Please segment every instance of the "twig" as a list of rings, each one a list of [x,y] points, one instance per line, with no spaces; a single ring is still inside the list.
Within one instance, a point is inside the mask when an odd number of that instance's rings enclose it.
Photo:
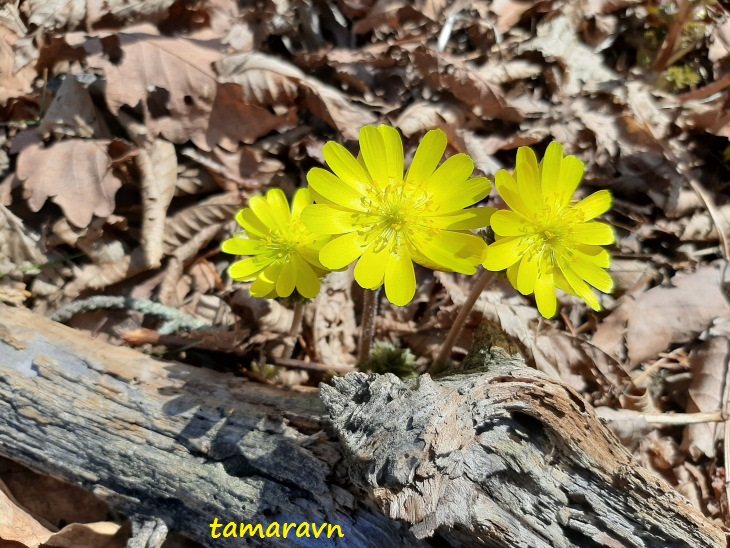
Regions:
[[[432,368],[436,373],[448,363],[454,345],[470,313],[479,297],[483,291],[495,278],[498,273],[485,270],[481,270],[475,280],[470,293],[465,302],[462,306],[451,328],[435,362],[429,368],[429,372]]]
[[[184,313],[175,308],[144,299],[137,299],[121,296],[105,296],[101,295],[75,301],[58,310],[50,319],[59,322],[67,321],[77,314],[82,312],[103,309],[128,309],[159,317],[166,321],[158,331],[162,335],[167,335],[178,331],[195,330],[211,325]]]
[[[636,417],[644,419],[648,424],[669,426],[670,425],[687,425],[703,423],[717,422],[721,422],[725,421],[727,417],[725,413],[721,411],[713,412],[683,413],[661,413],[657,414],[637,413]]]
[[[335,366],[314,362],[309,362],[297,359],[289,358],[276,358],[275,356],[272,360],[274,364],[279,366],[296,369],[300,369],[323,372],[346,373],[356,371],[354,367]]]

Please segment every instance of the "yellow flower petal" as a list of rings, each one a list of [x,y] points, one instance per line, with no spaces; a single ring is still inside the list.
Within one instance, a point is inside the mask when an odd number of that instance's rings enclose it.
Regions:
[[[420,232],[413,234],[411,240],[419,252],[429,260],[438,265],[440,270],[452,271],[470,275],[476,273],[476,265],[481,261],[486,244],[482,239],[474,235],[443,230]]]
[[[376,184],[385,185],[388,181],[388,171],[387,154],[384,141],[380,131],[376,128],[372,126],[361,127],[359,139],[362,157],[373,180]]]
[[[487,270],[494,271],[501,271],[511,266],[519,261],[521,257],[521,248],[524,247],[522,237],[507,237],[496,241],[488,246],[485,259],[483,265]]]
[[[384,277],[390,251],[389,245],[377,251],[371,246],[360,258],[355,267],[354,274],[356,280],[360,286],[366,289],[375,289],[379,287],[383,284]]]
[[[385,273],[385,290],[386,296],[391,303],[397,306],[404,306],[412,300],[416,289],[416,283],[414,267],[406,245],[402,245],[391,251],[389,255]]]
[[[552,267],[548,267],[547,263],[547,259],[542,259],[540,267],[540,271],[535,286],[535,297],[540,314],[546,318],[551,318],[555,316],[557,312],[557,299],[555,291],[555,284],[553,278]]]
[[[537,253],[528,253],[523,256],[519,264],[518,272],[516,280],[517,284],[516,289],[524,295],[532,294],[534,291],[538,275],[538,269],[540,257]]]
[[[244,208],[237,213],[236,220],[241,227],[244,228],[249,236],[254,236],[260,238],[265,238],[270,234],[270,230],[256,215],[250,208]]]
[[[506,272],[507,278],[511,285],[516,289],[518,284],[517,281],[519,270],[520,263],[519,261],[507,268]]]
[[[341,234],[355,230],[361,226],[363,222],[364,214],[342,209],[326,204],[315,204],[306,208],[302,213],[302,221],[305,227],[313,233],[326,234]]]
[[[359,192],[365,194],[372,186],[372,179],[362,164],[357,161],[348,150],[340,144],[330,141],[323,146],[323,155],[327,164],[339,178]]]
[[[491,182],[487,179],[483,177],[475,177],[462,182],[457,182],[439,189],[438,194],[434,194],[433,198],[436,203],[440,213],[446,213],[456,211],[472,205],[482,200],[489,195],[491,188]]]
[[[614,283],[609,273],[605,270],[589,262],[574,261],[568,264],[574,272],[584,280],[597,289],[605,293],[611,293],[614,288]]]
[[[250,295],[257,298],[271,298],[276,296],[275,287],[276,284],[267,279],[260,275],[252,284],[249,290]]]
[[[470,177],[474,169],[474,163],[468,155],[464,154],[457,154],[444,161],[426,181],[425,190],[434,196],[437,201],[443,195],[450,195],[455,193],[454,186],[459,186]]]
[[[267,255],[259,255],[247,259],[235,262],[229,267],[228,272],[232,279],[239,281],[246,281],[251,279],[258,275],[262,270],[272,263],[272,258]]]
[[[558,188],[563,204],[567,204],[572,197],[581,182],[586,165],[575,156],[568,156],[562,159],[561,170],[561,180]]]
[[[365,251],[369,243],[364,243],[357,232],[352,232],[336,238],[326,244],[320,252],[320,260],[323,265],[329,269],[336,270],[344,268],[359,258]]]
[[[600,303],[591,289],[580,276],[576,274],[573,269],[577,264],[568,264],[560,258],[558,264],[563,275],[577,296],[585,301],[592,309],[597,310],[601,309]]]
[[[562,145],[556,142],[551,142],[547,148],[541,164],[541,169],[540,173],[542,190],[545,197],[561,194],[561,167],[563,159],[563,149]]]
[[[286,297],[290,296],[294,289],[296,284],[296,278],[297,276],[296,263],[291,260],[284,263],[283,267],[276,282],[276,292],[281,297]]]
[[[430,218],[431,227],[450,230],[473,230],[485,227],[489,225],[491,217],[496,210],[490,207],[477,207]]]
[[[524,236],[532,231],[532,226],[521,216],[509,210],[499,210],[494,213],[490,220],[490,224],[495,233],[501,236]]]
[[[282,224],[281,220],[276,217],[267,199],[262,196],[254,196],[249,199],[249,206],[259,220],[270,230],[286,230],[286,225]]]
[[[300,257],[295,255],[294,259],[296,267],[296,288],[299,294],[306,298],[314,298],[320,293],[320,281],[318,276],[314,271],[308,262]]]
[[[301,188],[296,191],[292,203],[292,219],[296,221],[299,219],[304,208],[312,204],[312,198],[308,188]]]
[[[572,239],[578,243],[593,245],[606,245],[614,243],[615,237],[612,229],[609,225],[599,222],[591,221],[591,222],[575,224],[572,228]]]
[[[529,164],[535,174],[539,177],[540,171],[539,164],[535,153],[533,149],[529,147],[520,147],[517,152],[516,159],[516,163],[525,163]]]
[[[515,180],[509,172],[505,170],[499,170],[495,176],[495,183],[499,194],[507,205],[515,212],[529,219],[532,217],[531,211],[522,200]]]
[[[288,201],[286,196],[282,190],[278,188],[275,188],[268,191],[266,195],[266,199],[270,206],[271,211],[277,222],[278,226],[286,227],[291,221],[291,214]]]
[[[610,191],[606,190],[601,190],[592,194],[581,201],[573,207],[573,210],[583,217],[580,217],[582,221],[589,221],[601,215],[610,209],[612,205],[612,197]]]
[[[406,176],[406,182],[411,183],[425,183],[434,172],[446,149],[447,143],[447,138],[445,133],[438,129],[428,131],[419,145],[411,165]]]
[[[307,180],[311,189],[328,201],[338,205],[352,209],[361,210],[364,196],[352,187],[348,185],[332,173],[326,170],[315,167],[310,170],[307,175]]]
[[[534,171],[531,164],[527,162],[518,162],[515,169],[514,177],[517,184],[518,192],[521,200],[531,211],[540,211],[543,207],[543,194],[540,185],[540,181],[538,172]]]
[[[246,238],[235,237],[224,241],[221,245],[221,250],[226,253],[239,256],[248,255],[255,255],[261,253],[266,249],[261,241],[248,239]]]
[[[404,173],[404,154],[402,141],[400,135],[396,129],[392,127],[381,124],[378,128],[384,143],[387,157],[387,163],[388,177],[396,181],[402,181]]]
[[[608,268],[610,265],[611,258],[609,253],[600,246],[592,245],[576,244],[573,249],[574,253],[580,261],[589,262],[601,268]]]

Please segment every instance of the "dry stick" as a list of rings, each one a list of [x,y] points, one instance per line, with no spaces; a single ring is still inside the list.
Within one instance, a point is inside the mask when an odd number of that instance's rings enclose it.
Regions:
[[[357,363],[361,364],[366,361],[370,354],[370,350],[375,330],[375,319],[377,312],[376,308],[377,294],[378,290],[365,289],[363,297],[363,310],[362,321],[360,329],[360,338],[358,348],[358,356]]]
[[[291,358],[296,343],[297,337],[300,331],[303,317],[305,301],[297,300],[294,307],[293,315],[291,325],[288,333],[285,342],[280,358]]]
[[[454,345],[470,313],[479,297],[483,291],[494,279],[498,273],[485,270],[481,270],[476,279],[469,295],[460,310],[435,361],[429,369],[429,372],[432,368],[434,373],[442,369],[448,363]]]

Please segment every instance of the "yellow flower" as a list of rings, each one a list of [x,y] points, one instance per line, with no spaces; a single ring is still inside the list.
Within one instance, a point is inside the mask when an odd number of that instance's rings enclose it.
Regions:
[[[507,269],[507,276],[511,283],[521,294],[528,295],[534,293],[540,313],[549,319],[557,313],[556,287],[583,300],[594,310],[600,310],[600,303],[588,284],[606,293],[613,290],[613,281],[606,270],[610,263],[610,254],[600,246],[613,243],[615,238],[612,228],[606,224],[592,220],[609,210],[613,202],[609,190],[600,190],[577,203],[571,199],[583,176],[585,165],[574,156],[563,157],[563,147],[554,141],[548,147],[544,158],[539,165],[535,154],[529,147],[519,147],[514,177],[504,169],[498,172],[495,179],[497,190],[511,210],[498,211],[491,217],[490,224],[497,237],[496,241],[487,248],[483,267],[493,271]]]
[[[339,235],[324,246],[319,254],[322,264],[331,269],[341,269],[358,260],[354,273],[356,281],[365,289],[376,289],[384,284],[387,298],[394,304],[402,306],[411,301],[415,293],[416,283],[413,262],[438,270],[474,274],[486,245],[482,239],[465,231],[487,226],[493,208],[465,208],[485,198],[491,190],[491,182],[485,178],[470,178],[474,168],[472,160],[466,154],[455,154],[437,168],[447,145],[446,135],[440,130],[429,131],[419,146],[412,163],[404,178],[404,154],[400,135],[393,127],[363,127],[360,133],[361,156],[356,160],[341,144],[329,142],[324,146],[323,155],[332,172],[314,167],[308,174],[309,187],[317,204],[307,208],[302,215],[305,225],[311,230],[327,234]]]
[[[296,289],[300,295],[306,298],[313,298],[320,292],[320,277],[328,272],[318,260],[319,251],[330,237],[308,231],[301,221],[301,211],[313,203],[308,189],[299,189],[295,194],[290,212],[288,201],[281,189],[271,189],[266,196],[253,196],[249,201],[250,207],[240,210],[236,216],[236,221],[245,231],[245,236],[240,234],[223,242],[221,249],[229,254],[251,256],[235,263],[229,268],[230,277],[238,281],[254,281],[250,289],[251,296],[264,298],[287,297]]]

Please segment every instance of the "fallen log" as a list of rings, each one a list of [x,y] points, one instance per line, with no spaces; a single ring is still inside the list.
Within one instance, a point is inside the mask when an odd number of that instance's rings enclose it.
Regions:
[[[498,350],[484,351],[482,369],[435,380],[426,375],[407,383],[389,375],[350,374],[322,390],[323,405],[317,394],[284,390],[249,382],[241,378],[173,362],[160,362],[130,349],[111,346],[24,310],[0,305],[0,454],[39,471],[89,488],[136,523],[136,545],[158,546],[165,530],[181,532],[210,547],[221,542],[210,537],[212,522],[261,524],[266,532],[272,523],[339,524],[344,536],[326,539],[310,537],[246,538],[250,546],[424,546],[433,534],[450,546],[610,547],[725,546],[724,531],[706,519],[666,483],[638,465],[575,392]]]

